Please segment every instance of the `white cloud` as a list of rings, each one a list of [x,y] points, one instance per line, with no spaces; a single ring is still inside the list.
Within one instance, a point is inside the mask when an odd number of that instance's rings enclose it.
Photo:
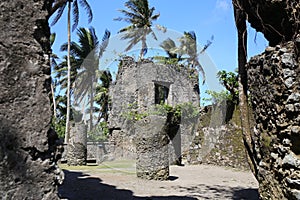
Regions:
[[[230,9],[230,4],[228,0],[217,0],[216,5],[216,9],[217,9],[221,10],[226,11]]]

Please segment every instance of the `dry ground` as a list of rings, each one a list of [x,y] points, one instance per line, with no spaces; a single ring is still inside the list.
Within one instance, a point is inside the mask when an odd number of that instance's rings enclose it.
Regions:
[[[75,167],[69,167],[63,166],[65,174],[65,180],[63,184],[59,189],[59,194],[62,199],[79,200],[127,200],[135,199],[140,200],[168,199],[172,200],[217,199],[234,199],[238,200],[243,199],[255,200],[258,199],[258,193],[257,191],[258,185],[251,172],[239,171],[233,169],[208,165],[188,166],[170,166],[170,180],[166,181],[149,181],[136,178],[134,161],[115,161],[113,162],[106,162],[99,166]]]

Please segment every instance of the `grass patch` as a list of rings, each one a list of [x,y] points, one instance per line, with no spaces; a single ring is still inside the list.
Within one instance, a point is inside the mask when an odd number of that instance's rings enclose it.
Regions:
[[[84,166],[70,166],[66,164],[59,164],[59,166],[61,169],[73,171],[93,171],[109,173],[118,173],[118,172],[122,173],[131,174],[135,174],[135,162],[137,161],[131,160],[116,160],[112,161],[105,161],[98,165],[94,164],[88,164]]]

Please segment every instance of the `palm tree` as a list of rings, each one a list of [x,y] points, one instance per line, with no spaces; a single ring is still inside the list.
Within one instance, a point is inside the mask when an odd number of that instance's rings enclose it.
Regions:
[[[55,86],[56,84],[53,78],[51,78],[51,89],[52,99],[54,115],[56,118],[56,108],[55,91]],[[49,55],[50,61],[51,71],[57,64],[56,59],[58,59],[58,57],[55,53],[51,52],[50,57]],[[56,35],[55,33],[51,33],[50,38],[50,46],[52,47],[55,41]]]
[[[135,45],[140,42],[142,43],[142,47],[140,53],[141,60],[147,52],[147,46],[146,39],[147,35],[151,34],[154,39],[157,40],[157,38],[152,28],[152,23],[159,18],[160,14],[154,14],[155,7],[150,8],[147,0],[128,0],[125,4],[128,10],[119,10],[126,16],[124,18],[120,17],[114,20],[129,22],[130,25],[121,29],[119,33],[125,32],[125,35],[121,38],[125,40],[129,39],[129,44],[125,50],[126,51],[130,50]]]
[[[67,25],[68,35],[68,53],[67,57],[68,71],[67,75],[68,79],[67,86],[67,109],[66,124],[65,143],[67,144],[69,140],[69,132],[70,124],[69,126],[70,116],[70,89],[71,85],[70,81],[71,71],[70,50],[71,42],[71,10],[73,14],[73,25],[72,30],[74,31],[76,28],[78,24],[79,20],[79,10],[78,1],[82,7],[86,10],[88,17],[88,22],[91,22],[93,17],[92,11],[90,6],[86,0],[54,0],[52,8],[50,12],[50,15],[57,11],[57,14],[54,19],[52,23],[52,25],[56,24],[61,17],[63,13],[66,6],[68,5],[68,21]]]
[[[99,123],[103,118],[106,123],[108,120],[108,112],[110,104],[109,93],[109,89],[112,82],[112,76],[110,72],[111,71],[105,70],[100,72],[100,78],[101,84],[96,87],[96,93],[95,100],[98,105],[100,105],[100,108],[98,117],[97,122]]]
[[[189,31],[191,32],[184,32],[183,36],[179,38],[180,45],[181,46],[177,47],[175,42],[171,39],[169,38],[162,42],[163,43],[159,46],[164,49],[168,56],[167,58],[164,58],[164,60],[169,61],[177,63],[181,61],[187,61],[188,66],[192,68],[197,68],[201,73],[203,77],[203,84],[205,81],[205,74],[203,69],[199,61],[198,56],[199,54],[204,53],[207,48],[212,44],[213,37],[212,35],[211,40],[208,40],[206,46],[205,44],[203,48],[202,49],[198,54],[197,44],[197,40],[196,35],[194,31]],[[188,57],[184,57],[185,54]]]
[[[78,43],[74,42],[71,43],[71,55],[75,60],[75,64],[73,67],[76,69],[77,73],[76,81],[74,83],[74,99],[75,103],[84,103],[86,97],[88,96],[89,102],[89,108],[90,118],[89,120],[90,124],[89,126],[91,131],[93,128],[93,122],[94,100],[95,93],[94,95],[95,86],[98,81],[98,74],[99,60],[108,44],[108,40],[110,36],[110,33],[107,29],[104,34],[101,45],[99,47],[99,42],[95,32],[95,29],[91,27],[90,29],[80,28],[77,33],[79,39]],[[63,51],[67,50],[67,44],[63,44],[61,48]],[[97,51],[100,47],[99,52]]]
[[[197,43],[197,39],[196,35],[194,31],[189,31],[191,32],[184,32],[184,35],[179,39],[180,43],[180,46],[177,51],[180,55],[186,54],[188,57],[186,58],[187,62],[191,68],[196,68],[201,72],[203,79],[203,83],[204,83],[206,79],[204,70],[199,61],[198,54]],[[200,54],[202,52],[201,50]]]

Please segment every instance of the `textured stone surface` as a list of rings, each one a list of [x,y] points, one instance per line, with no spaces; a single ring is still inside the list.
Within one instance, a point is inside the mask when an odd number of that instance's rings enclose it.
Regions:
[[[299,56],[296,44],[292,42],[289,42],[265,51],[263,54],[253,57],[247,65],[251,100],[255,117],[256,123],[252,137],[254,148],[254,153],[253,158],[256,162],[257,178],[260,184],[259,191],[262,199],[299,199],[299,192],[300,186],[299,182],[300,176],[300,111],[299,107],[300,75]]]
[[[87,157],[87,126],[83,123],[85,122],[72,122],[70,128],[70,136],[69,143],[67,149],[67,161],[68,165],[74,165],[72,166],[81,165],[86,165]]]
[[[50,34],[47,20],[48,10],[52,1],[31,0],[27,1],[16,0],[14,1],[1,1],[0,6],[0,107],[0,196],[4,199],[58,199],[56,185],[58,181],[55,174],[61,173],[54,162],[58,159],[55,154],[56,148],[55,146],[56,134],[50,130],[51,112],[49,95],[50,89],[50,69],[47,55],[50,47],[48,38]]]
[[[192,103],[195,107],[199,107],[199,89],[197,72],[192,70],[188,70],[181,66],[176,66],[156,64],[148,60],[143,60],[140,62],[136,62],[130,57],[125,57],[121,62],[118,71],[116,81],[110,91],[112,106],[109,117],[109,127],[112,132],[110,139],[110,141],[115,143],[115,153],[116,157],[124,157],[134,159],[136,156],[134,141],[135,136],[134,129],[135,120],[130,120],[123,115],[130,111],[145,112],[149,111],[155,104],[155,83],[166,85],[169,89],[169,94],[166,103],[173,106],[184,103]],[[176,161],[181,154],[181,152],[189,149],[189,145],[193,135],[193,126],[195,126],[188,121],[182,121],[178,130],[171,134],[170,154],[171,162]]]
[[[166,117],[156,116],[149,116],[139,121],[135,124],[136,136],[136,141],[135,139],[137,155],[136,172],[139,178],[154,180],[167,180],[169,177],[169,159],[168,146],[169,142],[168,129],[168,123]]]
[[[300,5],[299,1],[291,0],[255,0],[257,1],[249,0],[237,0],[239,6],[247,13],[248,19],[252,27],[258,31],[263,33],[268,41],[269,41],[271,46],[274,46],[282,42],[289,41],[296,38],[297,34],[299,35],[300,33],[299,29],[300,25]]]
[[[214,106],[207,106],[202,109],[200,113],[200,117],[198,129],[187,153],[184,153],[184,156],[189,164],[211,164],[219,166],[223,166],[241,169],[244,170],[249,170],[249,166],[247,161],[247,157],[242,137],[240,123],[240,119],[238,109],[235,110],[233,114],[228,123],[226,123],[222,117],[224,123],[217,124],[215,120],[222,121],[219,117],[221,115],[225,116],[226,113],[220,114],[220,109],[215,109],[216,105]],[[217,115],[217,118],[213,117]],[[224,107],[225,105],[221,106]]]

